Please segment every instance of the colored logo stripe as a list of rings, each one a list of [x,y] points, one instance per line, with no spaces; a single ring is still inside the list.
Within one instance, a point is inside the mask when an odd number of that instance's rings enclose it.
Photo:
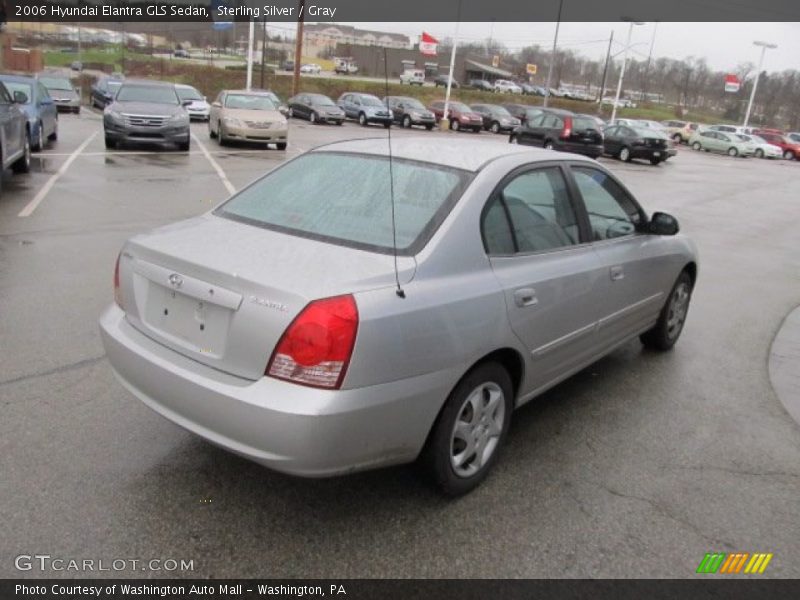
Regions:
[[[737,574],[741,573],[743,568],[745,574],[762,574],[773,557],[773,553],[755,553],[753,554],[742,552],[736,553],[706,553],[696,571],[697,573],[708,574]]]

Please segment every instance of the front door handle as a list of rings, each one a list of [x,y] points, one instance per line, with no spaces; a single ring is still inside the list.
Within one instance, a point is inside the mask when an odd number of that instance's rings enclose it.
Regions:
[[[619,265],[617,266],[612,266],[610,269],[610,277],[612,281],[618,281],[624,279],[624,271],[623,266]]]
[[[534,288],[522,288],[514,291],[514,298],[515,304],[519,307],[523,307],[535,305],[538,303]]]

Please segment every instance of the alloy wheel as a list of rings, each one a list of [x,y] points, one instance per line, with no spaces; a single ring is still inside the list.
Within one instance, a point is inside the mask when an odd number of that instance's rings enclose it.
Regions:
[[[503,428],[506,407],[505,398],[502,388],[494,382],[485,382],[477,387],[469,394],[459,410],[457,419],[451,433],[450,456],[451,467],[456,475],[463,478],[471,477],[483,468],[494,454]]]
[[[684,324],[688,311],[690,295],[689,285],[683,281],[676,287],[670,300],[667,316],[667,334],[670,339],[675,339],[680,333]]]

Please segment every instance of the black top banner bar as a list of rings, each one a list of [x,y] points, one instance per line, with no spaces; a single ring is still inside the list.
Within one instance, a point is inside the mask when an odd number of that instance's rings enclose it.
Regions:
[[[562,22],[610,22],[622,20],[676,22],[800,22],[800,2],[794,0],[435,0],[233,0],[2,0],[7,21],[59,22],[182,21],[246,21],[295,22],[301,17],[308,22],[408,22],[411,17],[424,22],[555,22],[560,12]]]

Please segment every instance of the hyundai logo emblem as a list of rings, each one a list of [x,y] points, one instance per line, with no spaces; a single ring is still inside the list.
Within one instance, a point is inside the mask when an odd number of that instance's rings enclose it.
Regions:
[[[181,276],[175,273],[174,273],[170,275],[168,279],[170,284],[176,288],[180,288],[183,282],[183,280]]]

